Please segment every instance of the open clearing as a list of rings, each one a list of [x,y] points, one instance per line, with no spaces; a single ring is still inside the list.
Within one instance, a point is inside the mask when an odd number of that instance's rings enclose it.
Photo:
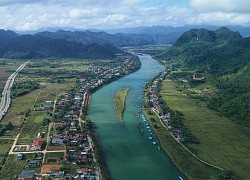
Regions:
[[[250,166],[250,140],[249,142],[250,133],[249,129],[234,123],[230,120],[222,116],[217,112],[210,109],[206,107],[205,103],[199,102],[198,100],[192,99],[184,95],[176,90],[176,85],[172,81],[168,80],[164,80],[160,94],[162,95],[165,101],[170,108],[170,109],[182,112],[184,115],[184,124],[199,140],[202,144],[189,146],[195,151],[197,156],[206,161],[212,164],[217,165],[223,168],[228,170],[232,170],[239,176],[244,179],[249,178]]]

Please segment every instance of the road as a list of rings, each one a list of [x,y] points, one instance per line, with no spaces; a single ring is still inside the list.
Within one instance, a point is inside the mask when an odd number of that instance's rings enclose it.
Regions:
[[[160,115],[156,112],[154,108],[151,108],[158,117],[160,122],[163,126],[170,134],[174,139],[174,140],[180,144],[185,150],[195,158],[206,165],[207,165],[220,170],[223,171],[223,168],[220,167],[209,163],[201,159],[194,154],[184,145],[174,136],[172,132],[170,132],[168,128],[162,121]]]
[[[10,95],[11,93],[11,87],[12,87],[16,77],[18,74],[30,61],[28,61],[24,63],[18,68],[17,69],[8,79],[4,88],[3,93],[2,91],[2,96],[0,106],[0,120],[1,120],[9,108],[10,107],[11,99]]]

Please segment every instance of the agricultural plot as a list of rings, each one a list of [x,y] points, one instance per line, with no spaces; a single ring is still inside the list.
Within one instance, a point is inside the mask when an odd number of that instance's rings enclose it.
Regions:
[[[198,145],[190,145],[190,149],[191,148],[196,152],[197,156],[206,161],[212,164],[217,165],[227,170],[231,170],[244,179],[248,179],[250,168],[250,158],[248,155],[250,152],[250,141],[248,140],[250,136],[250,132],[248,128],[239,125],[234,123],[230,120],[222,116],[215,111],[208,109],[205,104],[199,101],[184,95],[176,90],[176,86],[173,82],[169,80],[165,80],[162,85],[161,94],[168,106],[173,110],[182,112],[184,115],[184,124],[198,139],[201,143]]]
[[[63,161],[64,159],[64,153],[62,152],[56,152],[52,153],[46,153],[45,159],[45,163],[48,164],[57,164]]]
[[[4,162],[8,155],[8,153],[13,143],[13,142],[12,140],[0,139],[0,168],[4,163]]]
[[[43,132],[45,135],[46,136],[48,128],[48,126],[47,125],[43,125],[43,119],[47,117],[47,116],[48,115],[43,112],[32,112],[25,122],[25,123],[20,133],[21,133],[20,138],[37,138],[39,132]]]
[[[0,60],[0,93],[2,93],[2,91],[9,76],[24,62],[22,61],[18,61],[10,60],[6,61],[4,60]]]

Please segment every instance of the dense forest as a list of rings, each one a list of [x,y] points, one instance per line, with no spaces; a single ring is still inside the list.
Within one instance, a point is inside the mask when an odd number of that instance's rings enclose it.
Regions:
[[[40,35],[18,35],[12,31],[8,31],[0,30],[0,58],[19,59],[25,59],[48,58],[77,58],[100,59],[106,59],[106,58],[110,59],[114,58],[117,53],[121,53],[122,51],[112,45],[107,43],[102,45],[95,43],[88,44],[86,45],[79,42],[69,41],[65,39],[56,39]]]
[[[156,57],[180,66],[184,66],[194,71],[202,74],[206,74],[206,79],[207,83],[210,83],[217,88],[216,94],[209,99],[208,106],[213,109],[217,110],[237,123],[250,127],[250,38],[248,37],[243,38],[238,32],[233,32],[227,28],[223,27],[213,31],[202,29],[192,29],[182,34],[173,45],[173,46]]]

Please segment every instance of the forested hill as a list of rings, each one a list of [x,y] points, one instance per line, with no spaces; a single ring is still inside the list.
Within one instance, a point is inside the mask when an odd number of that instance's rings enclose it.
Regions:
[[[217,87],[218,91],[214,97],[210,99],[208,105],[212,108],[214,108],[233,120],[239,123],[250,127],[250,38],[244,38],[237,32],[233,32],[225,27],[217,29],[219,30],[212,31],[204,29],[192,29],[182,34],[173,45],[173,46],[165,51],[160,55],[157,58],[163,59],[179,65],[187,67],[195,71],[195,72],[203,74],[207,76],[207,82]]]
[[[42,32],[35,34],[38,35],[48,37],[56,39],[65,39],[65,40],[78,42],[87,45],[92,43],[96,43],[102,45],[103,45],[107,43],[111,44],[114,46],[120,47],[129,46],[137,46],[154,44],[154,40],[153,39],[150,35],[138,34],[125,34],[123,33],[109,34],[105,32],[93,32],[88,30],[86,31],[73,31],[75,32],[60,30],[59,31],[53,32],[47,32],[49,31]]]
[[[0,57],[3,58],[22,59],[45,58],[82,58],[99,59],[114,58],[116,54],[122,51],[108,43],[107,44],[103,43],[102,45],[95,43],[90,43],[86,45],[79,42],[70,41],[63,39],[56,39],[39,35],[18,35],[12,31],[8,31],[0,30]]]

